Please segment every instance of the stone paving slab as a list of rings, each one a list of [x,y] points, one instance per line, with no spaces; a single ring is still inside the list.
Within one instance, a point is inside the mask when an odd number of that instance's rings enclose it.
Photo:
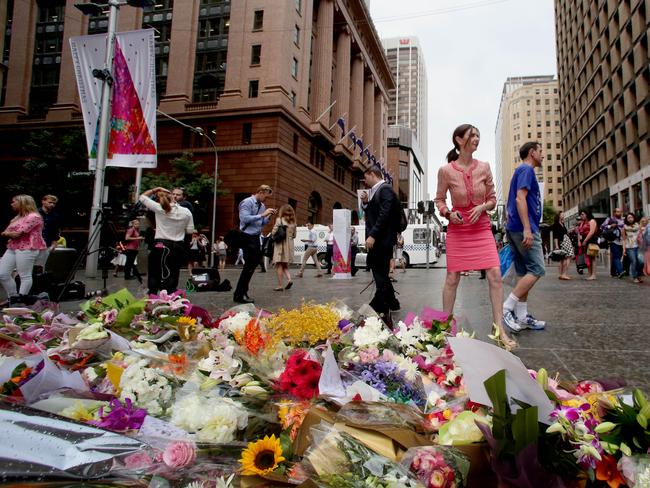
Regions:
[[[520,346],[515,352],[529,368],[545,367],[550,373],[559,372],[561,377],[570,380],[586,378],[626,378],[630,384],[640,386],[646,393],[650,393],[650,279],[642,285],[634,285],[630,279],[622,280],[610,278],[601,265],[597,281],[586,281],[572,269],[573,281],[559,281],[556,266],[547,266],[547,276],[538,282],[529,299],[529,309],[534,315],[548,322],[546,331],[524,331],[517,336]],[[352,280],[335,280],[328,277],[316,278],[314,268],[307,268],[304,278],[297,278],[293,267],[294,285],[291,290],[280,292],[272,291],[277,284],[274,270],[264,273],[256,272],[251,282],[250,294],[259,306],[272,310],[299,306],[303,300],[321,302],[341,300],[356,309],[370,300],[373,292],[372,286],[362,293],[363,288],[371,281],[371,274],[361,270]],[[442,307],[441,291],[445,276],[444,258],[433,269],[411,268],[405,273],[397,271],[395,285],[403,309],[394,316],[399,319],[409,311],[419,311],[424,304],[438,309]],[[456,312],[466,329],[476,332],[478,338],[486,340],[490,331],[491,315],[487,280],[479,280],[476,273],[461,279],[457,295]],[[234,305],[231,292],[192,293],[192,301],[217,314]],[[125,285],[137,294],[139,283],[111,277],[108,283],[109,291],[116,291]],[[230,267],[222,275],[235,286],[241,268]],[[101,281],[86,279],[87,290],[101,288]],[[79,302],[66,302],[61,305],[64,310],[76,310]],[[187,271],[182,271],[181,279],[187,278]],[[510,293],[507,285],[503,292]]]

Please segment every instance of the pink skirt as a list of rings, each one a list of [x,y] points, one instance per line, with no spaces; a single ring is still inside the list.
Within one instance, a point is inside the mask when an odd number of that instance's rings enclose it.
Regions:
[[[451,272],[456,272],[487,269],[500,266],[496,243],[492,233],[489,216],[484,212],[476,223],[469,225],[469,213],[472,207],[465,208],[454,208],[453,211],[460,211],[463,217],[463,224],[455,224],[449,223],[446,238],[446,248],[447,270]]]

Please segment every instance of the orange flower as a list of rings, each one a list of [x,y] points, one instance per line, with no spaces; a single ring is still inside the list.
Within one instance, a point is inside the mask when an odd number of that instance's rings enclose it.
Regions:
[[[621,475],[617,468],[617,461],[613,456],[607,455],[603,455],[601,460],[596,466],[596,478],[607,483],[610,488],[617,488],[621,485],[625,485],[625,480]]]
[[[33,369],[31,367],[27,367],[22,370],[18,376],[11,378],[11,382],[18,385],[28,378],[31,373]]]
[[[261,329],[258,319],[253,319],[248,322],[245,328],[243,337],[238,340],[243,340],[243,344],[250,353],[256,355],[264,348],[270,337]]]
[[[181,375],[187,370],[188,364],[187,356],[184,354],[175,355],[169,353],[168,358],[170,362],[172,372],[177,375]]]

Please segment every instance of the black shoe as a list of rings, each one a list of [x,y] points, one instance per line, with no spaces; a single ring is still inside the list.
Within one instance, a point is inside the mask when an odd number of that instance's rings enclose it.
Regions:
[[[238,296],[233,297],[233,301],[237,303],[245,304],[248,303],[254,303],[254,300],[246,295],[243,296],[239,297],[236,297]]]
[[[401,305],[399,301],[395,298],[392,298],[394,299],[388,301],[388,306],[389,310],[393,311],[397,311],[401,309]]]

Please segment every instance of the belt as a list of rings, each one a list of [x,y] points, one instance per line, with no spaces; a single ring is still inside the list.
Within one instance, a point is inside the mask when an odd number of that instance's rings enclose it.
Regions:
[[[154,242],[161,242],[167,244],[173,244],[184,243],[184,241],[183,240],[177,241],[166,239],[156,238],[158,239],[154,239]]]

